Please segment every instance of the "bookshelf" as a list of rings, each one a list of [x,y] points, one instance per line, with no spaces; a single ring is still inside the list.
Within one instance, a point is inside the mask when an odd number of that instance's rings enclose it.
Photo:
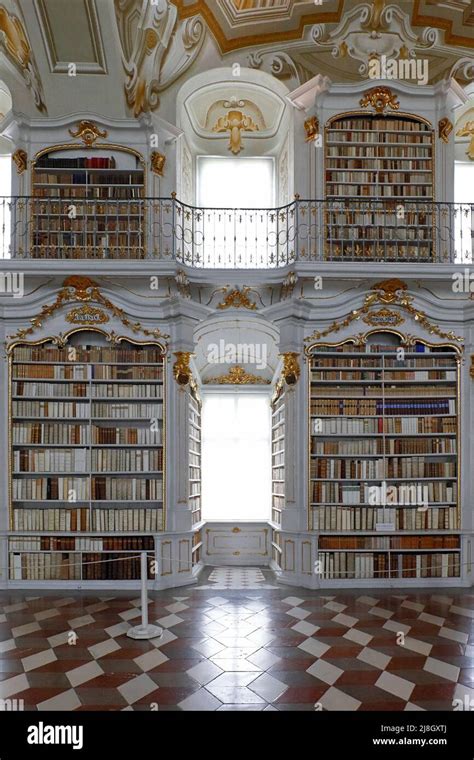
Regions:
[[[118,147],[113,149],[102,146],[88,149],[72,148],[63,145],[62,149],[51,148],[41,152],[32,165],[32,217],[31,258],[143,258],[145,254],[144,230],[145,224],[143,199],[145,194],[144,164],[141,156],[131,149]]]
[[[404,114],[372,114],[358,112],[331,117],[325,129],[325,197],[327,202],[326,215],[326,253],[332,257],[372,260],[385,260],[430,261],[434,255],[433,229],[434,225],[434,134],[430,124],[420,117]]]
[[[285,504],[285,390],[283,381],[279,381],[276,387],[274,395],[271,402],[272,424],[272,522],[277,525],[281,526],[281,514]]]
[[[459,434],[459,353],[455,346],[430,344],[418,338],[410,345],[404,345],[397,333],[374,331],[364,338],[365,343],[350,338],[339,344],[315,344],[309,351],[310,368],[309,375],[309,530],[317,531],[321,580],[339,583],[356,579],[456,578],[460,576]]]
[[[164,349],[157,343],[141,343],[121,337],[115,345],[110,345],[101,331],[91,329],[74,332],[65,347],[57,347],[50,338],[37,345],[16,344],[9,353],[10,424],[10,529],[24,538],[12,538],[10,544],[12,579],[41,580],[67,579],[64,574],[71,571],[74,579],[101,579],[139,578],[139,560],[126,559],[126,552],[153,548],[152,534],[165,530],[165,474]],[[90,556],[110,552],[115,562],[89,566]],[[54,533],[71,534],[67,539]]]
[[[202,404],[197,387],[194,381],[190,383],[189,394],[189,499],[191,507],[192,520],[192,524],[195,525],[201,521],[201,458],[202,454],[201,437],[201,414]],[[193,552],[197,552],[198,546],[193,546]]]

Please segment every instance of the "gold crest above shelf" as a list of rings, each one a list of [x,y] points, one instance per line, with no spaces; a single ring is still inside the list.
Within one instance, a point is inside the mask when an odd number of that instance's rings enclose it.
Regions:
[[[230,308],[245,308],[251,310],[256,310],[256,304],[249,299],[248,294],[250,287],[245,287],[240,290],[238,289],[234,289],[226,293],[221,303],[217,305],[217,309],[224,310]]]
[[[77,130],[69,129],[69,133],[72,137],[81,139],[87,147],[91,147],[99,137],[105,139],[108,135],[107,130],[101,130],[94,122],[87,120],[83,120],[78,123]]]
[[[270,380],[263,378],[246,372],[244,368],[238,365],[230,368],[228,373],[214,378],[210,378],[204,381],[205,384],[234,385],[248,385],[252,384],[265,385],[270,385]]]
[[[366,92],[360,101],[360,106],[366,108],[370,106],[374,109],[376,113],[383,113],[388,107],[392,110],[398,110],[400,106],[397,96],[389,87],[383,86],[377,86]]]
[[[41,312],[30,320],[31,326],[27,328],[22,328],[8,338],[12,341],[22,340],[42,327],[44,322],[50,318],[65,305],[71,302],[94,302],[99,304],[115,317],[120,320],[122,324],[134,333],[140,333],[154,339],[167,339],[171,336],[163,334],[158,328],[151,330],[142,326],[141,322],[132,322],[123,310],[116,306],[105,296],[101,292],[98,284],[89,277],[73,275],[65,279],[62,287],[58,292],[55,302],[51,304],[47,304],[42,307]]]

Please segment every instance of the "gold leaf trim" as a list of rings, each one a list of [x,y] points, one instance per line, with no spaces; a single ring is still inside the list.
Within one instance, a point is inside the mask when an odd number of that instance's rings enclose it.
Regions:
[[[166,161],[166,156],[158,151],[154,151],[151,155],[151,166],[152,172],[161,177],[165,176],[164,175],[164,169]]]
[[[101,130],[94,122],[87,120],[80,121],[76,130],[69,129],[69,133],[72,137],[81,139],[87,147],[91,147],[98,138],[106,138],[108,134],[107,130]]]
[[[245,287],[240,290],[236,289],[227,292],[227,287],[225,290],[226,294],[223,299],[222,302],[217,305],[217,308],[222,310],[230,308],[245,308],[251,310],[256,310],[257,308],[256,303],[251,301],[248,296],[248,292],[250,291],[250,287]]]
[[[366,92],[360,101],[360,106],[366,108],[370,106],[374,109],[376,113],[383,113],[388,107],[392,110],[398,110],[400,106],[397,96],[389,87],[383,86],[377,86]]]
[[[192,352],[179,351],[174,353],[174,356],[176,356],[176,360],[173,366],[173,374],[178,385],[183,386],[187,385],[193,377],[190,367],[190,359],[193,354]]]
[[[16,166],[18,175],[21,175],[27,168],[27,153],[22,149],[17,149],[12,155],[12,159]]]
[[[375,326],[397,326],[405,322],[405,320],[399,313],[386,308],[382,308],[377,311],[369,313],[363,320],[368,325]]]
[[[464,137],[466,136],[471,138],[468,148],[466,152],[470,159],[474,160],[474,121],[468,122],[461,128],[456,132],[456,136]]]
[[[99,303],[105,308],[125,326],[134,333],[139,333],[155,339],[167,339],[171,336],[162,333],[158,328],[151,330],[142,326],[140,322],[132,322],[123,310],[116,306],[100,292],[99,287],[93,280],[87,277],[73,275],[65,279],[62,287],[57,294],[56,301],[52,304],[47,304],[43,306],[39,314],[30,320],[31,326],[27,328],[21,328],[13,335],[7,337],[11,339],[23,339],[43,326],[43,322],[50,318],[53,314],[66,304],[74,301],[93,302]]]
[[[233,385],[247,385],[251,384],[262,385],[269,385],[270,381],[246,372],[244,368],[238,365],[229,369],[228,373],[217,377],[208,379],[203,382],[206,384]]]
[[[308,142],[313,141],[319,134],[319,122],[316,116],[312,116],[305,120],[304,125],[305,132],[306,136],[305,141]]]
[[[283,357],[283,363],[282,376],[288,385],[295,385],[300,377],[300,372],[301,372],[298,359],[300,353],[292,352],[286,352],[280,355]]]
[[[449,136],[453,130],[453,125],[451,121],[446,117],[440,120],[438,124],[438,134],[440,139],[446,143],[450,142],[449,141]]]
[[[83,306],[77,307],[70,311],[66,316],[66,321],[73,324],[90,324],[105,323],[109,321],[109,316],[101,309],[85,304]]]

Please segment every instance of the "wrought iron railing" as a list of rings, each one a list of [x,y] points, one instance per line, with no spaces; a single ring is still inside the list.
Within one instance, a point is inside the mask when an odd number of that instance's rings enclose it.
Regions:
[[[291,203],[274,209],[214,209],[193,207],[173,198],[153,198],[122,200],[3,197],[0,201],[0,259],[139,259],[170,260],[200,268],[277,268],[299,261],[450,263],[474,263],[474,204],[458,204],[394,199],[374,200],[370,199],[304,200],[297,198]]]

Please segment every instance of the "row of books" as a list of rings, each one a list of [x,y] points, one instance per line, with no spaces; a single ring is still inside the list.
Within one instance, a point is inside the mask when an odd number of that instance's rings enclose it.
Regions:
[[[97,365],[81,364],[77,365],[39,364],[15,364],[13,380],[27,380],[32,379],[80,381],[87,380],[94,382],[94,380],[152,380],[158,383],[163,381],[163,375],[161,366],[144,366],[136,365],[126,366],[114,365],[110,366],[105,364]]]
[[[23,401],[13,400],[12,405],[12,412],[14,417],[43,417],[52,418],[62,417],[68,419],[76,417],[81,418],[93,417],[98,418],[121,419],[138,418],[159,420],[163,418],[163,408],[162,404],[144,403],[121,403],[113,401],[106,403],[100,402],[85,403],[73,401]]]
[[[440,370],[394,371],[381,369],[375,370],[350,370],[340,371],[334,368],[325,370],[313,369],[311,373],[311,379],[312,383],[320,383],[326,381],[336,382],[337,381],[366,381],[375,381],[380,384],[387,384],[387,390],[391,390],[388,384],[392,383],[401,382],[421,383],[435,380],[456,381],[456,370]],[[437,391],[436,386],[430,389],[430,394]],[[416,384],[409,386],[415,393],[416,389]],[[403,387],[399,387],[399,393],[403,392]]]
[[[322,549],[337,550],[344,549],[391,550],[410,549],[460,549],[460,543],[459,537],[455,535],[427,536],[401,536],[378,535],[374,536],[352,536],[348,537],[332,536],[319,536],[319,547]]]
[[[327,182],[326,196],[356,197],[365,197],[377,199],[392,198],[408,199],[413,198],[432,198],[433,194],[433,188],[431,184],[420,184],[414,183],[408,184],[396,183],[390,185],[377,182],[369,184],[349,184],[345,183]]]
[[[102,346],[89,346],[61,348],[50,347],[16,346],[14,355],[15,361],[52,362],[80,362],[95,363],[99,362],[114,363],[124,363],[139,364],[144,362],[161,364],[163,358],[160,349],[146,346],[139,349],[119,348],[113,348]]]
[[[401,386],[390,385],[384,382],[380,382],[376,385],[338,385],[331,381],[331,384],[325,384],[324,381],[312,381],[312,386],[313,398],[324,399],[329,397],[346,398],[368,398],[403,397],[422,396],[426,398],[426,381],[415,385],[408,384]],[[430,397],[455,397],[456,393],[456,386],[444,385],[434,386],[430,388]]]
[[[456,411],[456,400],[452,398],[426,399],[426,388],[423,401],[415,400],[385,398],[369,399],[362,398],[358,399],[341,397],[336,399],[321,398],[322,393],[318,394],[319,398],[311,400],[311,414],[319,415],[354,416],[394,415],[399,417],[429,415],[454,415]],[[445,394],[450,392],[444,390]],[[377,390],[380,396],[380,389]]]
[[[83,532],[91,531],[110,532],[153,532],[162,531],[164,527],[163,508],[142,508],[131,505],[129,507],[101,508],[26,508],[13,510],[13,527],[15,531],[48,531]]]
[[[395,530],[405,531],[424,530],[458,530],[458,516],[456,507],[430,507],[425,511],[403,507],[383,509],[369,506],[363,507],[339,507],[327,505],[315,507],[311,510],[311,529],[322,531],[368,531],[376,529],[377,524],[392,524]]]
[[[116,169],[116,161],[114,156],[108,156],[74,157],[70,158],[64,157],[60,157],[54,158],[46,155],[39,158],[36,164],[36,170],[45,169],[66,169],[85,168]],[[61,181],[62,174],[58,176],[58,181]]]
[[[377,134],[385,133],[386,131],[421,132],[430,132],[429,127],[423,122],[415,120],[375,116],[373,117],[354,117],[337,119],[331,123],[331,130],[343,130],[351,132],[355,129],[364,130],[372,130]]]
[[[117,445],[121,444],[132,445],[161,445],[163,432],[161,427],[151,430],[149,424],[142,428],[132,427],[103,427],[86,423],[76,424],[42,422],[38,423],[28,422],[14,422],[12,429],[12,435],[13,443],[17,445],[25,443],[31,444],[70,445],[99,445],[110,444]]]
[[[391,158],[372,158],[368,167],[365,158],[355,158],[349,159],[332,157],[327,161],[327,168],[330,170],[347,169],[352,170],[357,169],[364,170],[368,168],[374,171],[387,171],[399,169],[406,171],[427,172],[431,171],[432,163],[431,159],[422,158],[400,162],[399,160]]]
[[[126,205],[125,201],[137,201],[143,197],[144,188],[142,182],[135,184],[127,184],[118,186],[114,186],[76,185],[72,184],[68,186],[63,185],[59,187],[55,185],[35,185],[33,189],[33,194],[35,198],[45,200],[51,202],[57,202],[59,193],[62,201],[80,201],[84,202],[90,200],[91,204],[90,212],[91,216],[95,214],[94,208],[95,204],[94,201],[108,201],[108,205],[115,206],[111,201],[121,201],[122,206]],[[136,202],[129,206],[128,213],[136,213],[135,209],[139,204]],[[111,215],[115,215],[115,208],[111,208],[109,212]],[[123,211],[125,216],[128,211]]]
[[[362,483],[352,485],[335,482],[327,482],[311,481],[312,500],[313,504],[353,504],[364,505],[371,504],[376,505],[386,503],[391,505],[424,507],[426,504],[449,503],[456,501],[456,484],[439,481],[430,481],[424,480],[416,483],[390,484],[387,494],[383,486],[371,485]]]
[[[14,478],[12,483],[13,489],[13,500],[17,501],[30,500],[57,500],[71,502],[94,500],[156,500],[160,501],[163,497],[163,483],[161,479],[153,479],[104,476],[82,477],[70,477],[52,476],[50,477],[30,478],[26,479]]]
[[[359,553],[329,552],[322,551],[318,555],[321,569],[320,574],[321,579],[367,579],[390,578],[441,578],[460,577],[460,557],[458,552],[410,554]]]
[[[328,241],[367,241],[371,242],[375,241],[387,243],[400,243],[400,241],[432,241],[433,237],[430,230],[426,228],[420,228],[417,230],[413,228],[409,228],[402,223],[395,228],[391,229],[383,225],[365,227],[338,227],[335,225],[330,225],[327,230],[326,237]]]
[[[315,455],[378,455],[383,454],[387,455],[404,454],[436,454],[445,453],[452,454],[456,453],[456,440],[451,438],[430,438],[394,439],[356,440],[322,441],[312,438],[311,453]]]
[[[13,456],[14,473],[31,472],[88,472],[92,469],[104,472],[139,472],[158,471],[163,469],[163,449],[96,449],[89,451],[84,448],[65,449],[53,448],[55,449],[18,450],[14,451]]]
[[[83,233],[108,233],[105,239],[116,240],[118,231],[134,233],[143,231],[140,216],[134,215],[111,218],[104,216],[99,218],[85,215],[73,218],[68,216],[60,217],[56,215],[36,217],[35,224],[35,237],[44,238],[45,236],[37,233],[48,233],[45,237],[64,234],[64,239],[75,240]]]
[[[276,480],[284,480],[285,476],[285,468],[283,467],[274,467],[273,470],[273,479]]]
[[[341,183],[360,184],[364,183],[371,184],[399,184],[410,183],[414,177],[404,166],[402,171],[387,171],[381,170],[357,171],[357,172],[334,169],[330,169],[326,171],[326,184]],[[431,186],[431,171],[419,171],[416,175],[416,183],[425,182]]]
[[[46,246],[52,244],[57,247],[77,248],[84,247],[99,247],[102,249],[125,247],[136,247],[142,243],[141,229],[136,232],[110,233],[105,236],[101,232],[93,233],[69,233],[61,231],[44,233],[36,232],[33,239],[34,246]],[[51,240],[51,235],[56,236]]]
[[[145,383],[137,384],[129,383],[125,384],[115,383],[61,383],[33,382],[17,381],[12,383],[12,395],[31,398],[38,397],[48,397],[55,398],[60,397],[83,398],[88,397],[105,399],[121,397],[134,399],[141,398],[163,398],[163,385],[158,383],[149,384]]]
[[[30,580],[39,581],[62,580],[117,580],[140,579],[141,575],[141,561],[139,556],[131,557],[126,554],[114,553],[50,553],[11,553],[10,558],[10,579],[15,580]],[[152,578],[150,561],[148,567],[148,579]]]
[[[404,352],[400,358],[391,356],[375,357],[365,355],[340,358],[336,356],[325,357],[320,355],[311,357],[311,366],[314,371],[320,368],[340,369],[349,373],[354,368],[373,368],[381,370],[385,368],[385,378],[390,379],[416,379],[419,374],[423,375],[423,368],[455,367],[455,356],[415,356],[407,357]],[[409,368],[416,369],[413,377],[403,377],[404,371]],[[335,347],[335,353],[354,353],[354,348],[350,345],[345,352],[341,352]],[[388,368],[393,368],[397,371],[387,372]],[[356,375],[353,379],[365,379]],[[432,377],[431,373],[423,379]]]
[[[327,144],[326,151],[326,156],[329,158],[333,157],[341,159],[345,157],[362,157],[366,160],[385,159],[414,159],[421,160],[425,159],[431,161],[431,144],[405,145],[406,144],[399,145],[392,143],[378,146],[366,144],[362,145],[352,145],[348,142],[344,141],[332,141]]]
[[[280,451],[280,453],[275,454],[271,455],[274,457],[272,459],[273,465],[285,465],[284,452]]]
[[[326,419],[320,418],[311,420],[311,435],[361,435],[402,434],[406,435],[419,434],[456,434],[456,420],[452,417],[417,417],[377,418],[373,419],[367,418],[354,419],[342,416]]]
[[[272,486],[272,490],[274,494],[281,496],[284,495],[285,491],[284,488],[285,484],[281,482],[273,482]]]
[[[123,171],[112,173],[83,171],[54,173],[55,172],[35,172],[34,177],[34,186],[46,184],[56,185],[58,190],[62,192],[64,185],[85,185],[89,187],[105,185],[110,186],[143,184],[143,174],[132,171],[121,170]],[[109,168],[107,167],[93,167],[96,168]]]
[[[9,551],[109,551],[132,550],[154,550],[154,537],[89,537],[37,536],[35,537],[21,537],[9,538]]]
[[[371,459],[365,460],[322,458],[311,460],[311,478],[362,479],[380,479],[445,477],[456,477],[456,463],[452,461],[427,461],[421,456],[414,456],[409,458],[401,458],[393,457],[388,460],[382,459]]]

